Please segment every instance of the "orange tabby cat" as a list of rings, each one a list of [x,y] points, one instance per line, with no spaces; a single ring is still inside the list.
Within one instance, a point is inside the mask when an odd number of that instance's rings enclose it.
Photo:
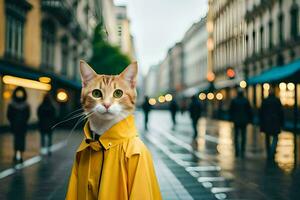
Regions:
[[[162,200],[154,168],[151,155],[147,148],[139,138],[135,124],[133,113],[135,107],[136,95],[136,86],[137,62],[130,64],[120,75],[98,75],[94,71],[87,63],[81,60],[80,67],[82,82],[82,90],[81,101],[88,120],[84,128],[84,138],[77,151],[70,179],[66,200],[134,200]]]

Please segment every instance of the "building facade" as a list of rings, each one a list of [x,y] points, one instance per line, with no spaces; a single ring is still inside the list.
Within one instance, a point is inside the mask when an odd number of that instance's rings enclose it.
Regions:
[[[169,78],[170,84],[169,82],[170,88],[170,92],[174,94],[182,91],[184,87],[183,82],[184,84],[184,71],[183,66],[184,56],[183,49],[183,45],[181,42],[177,42],[171,49],[169,49],[168,53],[170,57],[169,63],[170,65],[170,72],[169,70],[170,76],[170,80]]]
[[[118,36],[118,44],[122,52],[126,55],[132,60],[135,60],[135,53],[134,49],[133,36],[131,35],[130,28],[130,22],[127,16],[127,10],[126,6],[117,6],[116,9],[117,26]]]
[[[150,97],[154,97],[158,95],[157,92],[158,94],[158,71],[159,67],[158,65],[155,65],[151,66],[148,72],[146,77],[145,78],[145,86],[144,84],[145,90],[145,95],[149,96]]]
[[[245,15],[245,20],[247,23],[247,32],[245,40],[246,46],[246,55],[244,69],[245,78],[251,83],[254,78],[260,76],[263,78],[264,73],[273,72],[271,70],[283,68],[282,74],[292,69],[291,63],[295,63],[295,65],[300,65],[300,17],[299,12],[300,0],[275,0],[271,1],[247,1],[246,7],[247,11]],[[248,88],[248,95],[254,108],[259,108],[263,98],[268,96],[270,85],[275,86],[276,93],[285,107],[286,119],[297,123],[298,113],[300,98],[298,94],[300,88],[299,81],[299,70],[288,76],[276,79],[278,80],[265,79],[261,82],[253,83]],[[271,77],[274,79],[278,77]]]
[[[71,100],[75,103],[75,90],[80,89],[78,64],[80,59],[88,60],[91,55],[91,41],[94,28],[101,18],[100,6],[100,2],[92,0],[68,0],[64,1],[52,0],[24,0],[20,1],[10,0],[0,0],[0,76],[1,80],[0,87],[0,125],[7,125],[6,114],[7,106],[11,99],[12,92],[17,85],[24,86],[28,94],[28,99],[31,109],[31,115],[30,122],[37,121],[36,110],[46,92],[51,92],[55,97],[59,90],[66,92]],[[46,90],[42,85],[47,83],[50,87]],[[26,81],[32,83],[25,86],[22,82]],[[41,77],[46,77],[46,82],[41,79]],[[69,106],[75,106],[70,103]],[[66,108],[66,105],[61,106]]]
[[[206,81],[207,73],[207,58],[208,54],[207,47],[208,34],[206,28],[206,16],[199,21],[199,22],[195,23],[189,28],[184,37],[182,41],[183,49],[183,78],[185,89],[182,94],[187,97],[197,94],[200,90],[204,89],[207,85],[207,79]]]

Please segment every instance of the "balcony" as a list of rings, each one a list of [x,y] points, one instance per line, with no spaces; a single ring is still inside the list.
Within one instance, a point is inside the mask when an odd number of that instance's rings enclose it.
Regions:
[[[69,24],[72,20],[72,14],[71,7],[63,0],[42,0],[41,3],[42,10],[45,12],[47,12],[57,18],[59,22],[60,22],[64,25]]]

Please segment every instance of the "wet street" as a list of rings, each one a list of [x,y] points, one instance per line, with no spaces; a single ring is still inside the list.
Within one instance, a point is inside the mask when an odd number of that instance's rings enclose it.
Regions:
[[[143,116],[141,112],[136,112],[136,121],[142,139],[146,143],[153,155],[157,174],[164,199],[169,200],[182,199],[186,200],[191,199],[247,199],[251,200],[268,199],[297,199],[300,182],[300,176],[299,163],[295,162],[300,159],[296,147],[300,145],[300,139],[289,132],[284,132],[280,135],[274,163],[267,162],[264,150],[264,135],[260,133],[256,127],[248,127],[246,154],[245,159],[235,159],[232,138],[232,126],[229,122],[204,119],[199,120],[199,134],[197,151],[192,141],[192,127],[187,112],[183,115],[178,114],[176,128],[172,130],[171,118],[169,113],[165,111],[154,111],[150,113],[149,131],[143,131]],[[68,131],[56,131],[54,137],[55,143],[52,147],[53,153],[51,157],[39,156],[39,136],[37,132],[30,132],[27,137],[27,152],[25,156],[25,161],[23,165],[12,165],[12,138],[10,134],[0,134],[0,199],[28,199],[32,200],[41,199],[64,199],[67,185],[75,151],[82,137],[81,133],[77,131],[70,135]]]

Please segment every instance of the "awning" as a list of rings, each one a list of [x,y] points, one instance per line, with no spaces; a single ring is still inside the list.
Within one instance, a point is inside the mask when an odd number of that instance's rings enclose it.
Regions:
[[[209,84],[208,82],[204,82],[202,83],[201,83],[195,86],[191,87],[190,87],[186,89],[182,92],[182,95],[186,97],[190,97],[198,93],[208,89],[209,88]]]
[[[256,84],[265,83],[272,83],[282,81],[286,81],[284,80],[291,79],[288,81],[295,81],[299,82],[300,80],[299,75],[297,78],[297,74],[300,73],[300,59],[283,66],[279,66],[273,67],[257,76],[251,77],[253,78],[248,79],[248,84],[252,85]]]
[[[0,64],[0,75],[10,75],[34,80],[38,80],[39,77],[44,76],[50,77],[52,80],[52,84],[62,85],[68,87],[70,87],[74,89],[81,89],[81,85],[79,82],[67,79],[67,78],[60,76],[54,73],[46,72],[41,71],[37,69],[19,65],[13,64],[7,62],[1,61]]]

